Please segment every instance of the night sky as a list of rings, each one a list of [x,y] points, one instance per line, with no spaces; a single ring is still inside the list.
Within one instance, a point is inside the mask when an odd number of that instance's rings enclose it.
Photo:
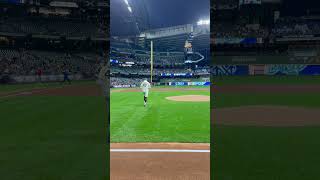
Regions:
[[[144,22],[148,21],[149,28],[159,28],[192,23],[196,23],[200,19],[206,19],[210,17],[210,0],[128,0],[129,4],[131,5],[135,15],[139,18],[144,19]],[[135,29],[134,23],[135,21],[131,16],[123,0],[111,0],[111,19],[110,23],[111,27],[111,35],[128,35],[134,33]]]
[[[195,23],[201,18],[209,19],[210,15],[210,0],[147,0],[147,5],[150,16],[150,22],[151,26],[156,28],[161,27],[172,26],[182,24]]]
[[[140,24],[141,27],[156,28],[166,27],[191,23],[196,23],[200,19],[207,19],[210,15],[210,0],[127,0],[132,7],[134,13],[130,14],[124,1],[125,0],[111,0],[110,15],[111,19],[110,23],[111,27],[111,35],[133,35],[138,33],[135,23],[137,18],[146,24]],[[300,16],[305,14],[307,9],[317,9],[320,13],[320,0],[282,0],[281,11],[281,16]]]

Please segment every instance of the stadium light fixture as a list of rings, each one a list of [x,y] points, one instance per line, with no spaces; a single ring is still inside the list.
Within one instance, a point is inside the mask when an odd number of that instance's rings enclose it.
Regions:
[[[124,0],[125,4],[126,4],[128,9],[130,13],[132,13],[132,9],[129,4],[128,0]]]
[[[209,25],[210,24],[210,20],[206,19],[208,20],[202,20],[202,19],[198,21],[197,24],[198,25]]]
[[[132,12],[132,10],[130,6],[128,6],[128,9],[131,14]]]

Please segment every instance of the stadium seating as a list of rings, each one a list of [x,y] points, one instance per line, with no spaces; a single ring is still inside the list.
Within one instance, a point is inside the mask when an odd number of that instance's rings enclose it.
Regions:
[[[82,22],[78,20],[71,19],[55,18],[40,18],[29,18],[28,19],[16,18],[2,19],[0,25],[0,32],[13,33],[41,35],[49,35],[68,36],[75,37],[73,36],[88,37],[103,37],[107,35],[106,27],[100,24],[96,24],[89,22]]]
[[[122,86],[127,85],[140,86],[141,82],[145,79],[141,78],[130,78],[116,77],[112,77],[111,76],[110,81],[111,86]]]
[[[285,18],[281,18],[276,21],[275,26],[272,30],[272,31],[275,35],[280,36],[287,35],[285,36],[292,35],[297,35],[295,36],[304,35],[312,35],[319,34],[320,30],[320,22],[318,21],[308,20],[301,18],[291,18],[289,17]]]
[[[50,75],[54,75],[61,74],[63,70],[68,69],[72,73],[84,73],[89,75],[93,75],[97,73],[97,67],[99,63],[104,58],[97,55],[71,54],[67,54],[59,52],[39,51],[33,50],[29,51],[25,51],[21,50],[20,51],[14,50],[0,49],[0,74],[21,75],[34,75],[37,69],[41,68],[44,74]]]

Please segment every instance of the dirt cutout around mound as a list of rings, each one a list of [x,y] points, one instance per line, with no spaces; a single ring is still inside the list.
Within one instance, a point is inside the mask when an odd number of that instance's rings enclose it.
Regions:
[[[253,126],[275,126],[286,127],[305,126],[320,125],[320,109],[312,108],[312,109],[297,107],[275,106],[242,106],[244,107],[221,108],[215,109],[211,109],[211,115],[213,123],[219,125],[230,125]]]
[[[179,96],[170,96],[165,98],[168,100],[174,101],[189,102],[206,102],[210,101],[210,96],[202,95],[183,95]]]

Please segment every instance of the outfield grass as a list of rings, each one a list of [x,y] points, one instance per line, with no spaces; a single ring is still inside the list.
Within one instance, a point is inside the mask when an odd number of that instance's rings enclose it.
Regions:
[[[214,180],[302,180],[300,179],[308,180],[319,179],[318,170],[318,163],[320,159],[317,152],[320,152],[320,142],[317,137],[320,137],[320,127],[271,127],[235,126],[215,125],[212,129],[212,154],[211,158],[212,164],[212,176]],[[225,93],[221,92],[211,96],[212,107],[220,108],[246,106],[250,105],[289,106],[316,108],[320,108],[320,93],[283,93],[279,94],[273,93]],[[237,85],[238,84],[302,84],[319,83],[319,77],[284,77],[230,77],[215,82],[220,85],[229,84]]]
[[[108,165],[106,146],[106,120],[105,101],[103,97],[89,97],[30,96],[26,97],[14,97],[1,100],[0,105],[1,122],[0,151],[0,169],[1,179],[8,180],[77,180],[100,179],[107,179],[108,175],[106,173]]]
[[[176,102],[167,100],[164,98],[168,96],[187,95],[209,95],[210,91],[188,91],[156,92],[151,90],[148,100],[148,107],[143,107],[143,96],[142,92],[115,92],[111,93],[111,141],[114,142],[204,142],[208,143],[210,138],[210,127],[209,102]]]

